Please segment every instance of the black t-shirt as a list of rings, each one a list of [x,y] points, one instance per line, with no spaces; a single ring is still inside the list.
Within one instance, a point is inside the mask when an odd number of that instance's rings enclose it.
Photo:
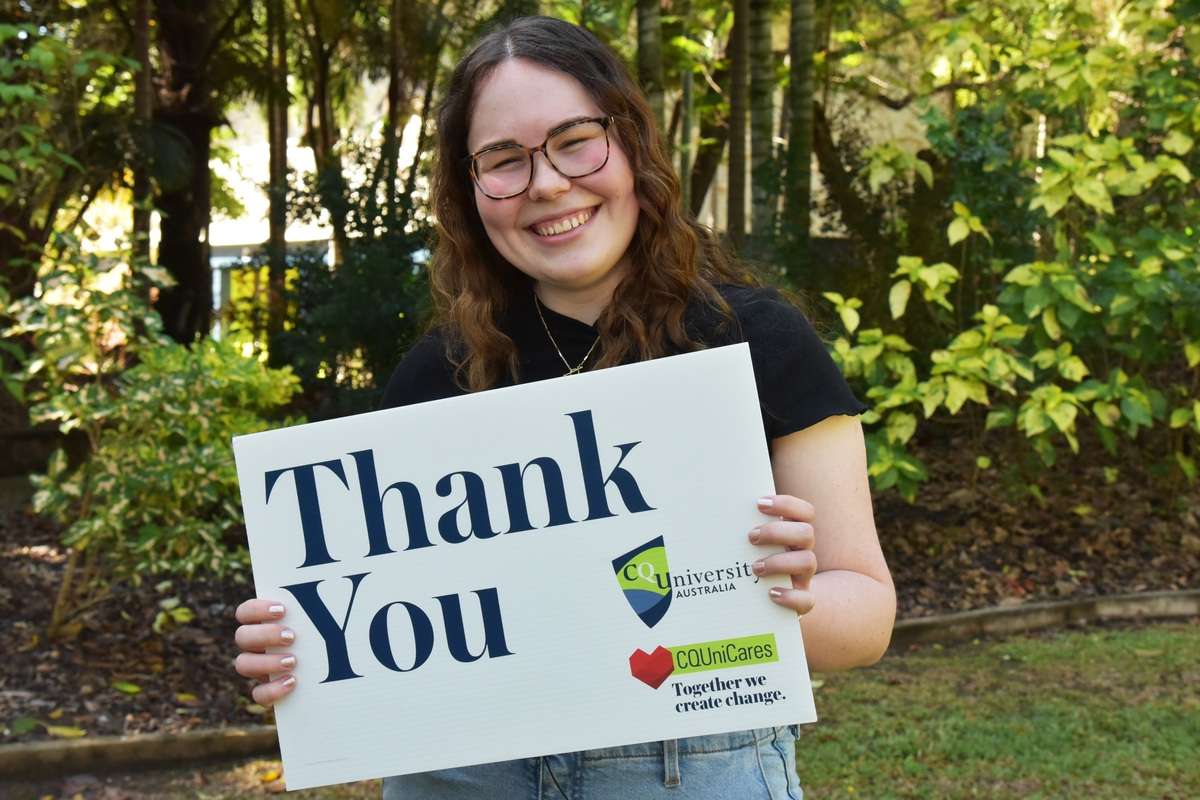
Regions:
[[[766,437],[770,440],[803,429],[835,414],[858,415],[867,409],[853,394],[824,345],[801,312],[772,289],[725,285],[717,287],[735,314],[735,324],[723,324],[721,315],[705,303],[691,303],[684,321],[694,339],[712,347],[748,341],[754,370]],[[466,394],[454,381],[453,366],[446,357],[444,335],[435,330],[422,338],[408,351],[388,382],[381,408],[390,408]],[[531,291],[527,300],[517,303],[497,324],[512,339],[518,349],[520,384],[562,376],[567,370],[539,321]],[[573,366],[579,364],[596,340],[596,328],[542,306],[546,324],[567,361]],[[507,375],[502,385],[512,385]]]

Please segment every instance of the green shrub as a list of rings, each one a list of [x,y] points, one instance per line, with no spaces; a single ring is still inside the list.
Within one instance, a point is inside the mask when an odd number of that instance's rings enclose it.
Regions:
[[[237,478],[229,441],[233,436],[269,428],[265,415],[288,402],[299,383],[289,370],[269,370],[256,360],[243,357],[232,345],[205,340],[188,347],[171,342],[145,349],[138,364],[122,373],[107,392],[98,395],[85,411],[106,423],[85,463],[72,468],[61,450],[53,457],[45,475],[35,477],[34,509],[65,524],[64,543],[80,550],[101,548],[114,576],[140,581],[142,576],[165,573],[189,575],[199,570],[218,573],[245,564],[245,550],[236,544],[241,517]]]
[[[925,109],[928,140],[950,185],[941,238],[898,258],[890,279],[857,298],[826,292],[847,330],[833,348],[847,375],[874,405],[866,417],[874,485],[913,497],[927,471],[907,449],[921,419],[967,415],[980,469],[987,469],[998,446],[1027,464],[1026,479],[1054,466],[1064,447],[1078,454],[1082,433],[1090,432],[1116,465],[1124,441],[1156,459],[1159,474],[1195,482],[1200,441],[1200,152],[1200,73],[1196,9],[1135,0],[1100,14],[1089,4],[1019,0],[1015,6],[968,2],[928,23],[916,73],[925,88],[955,87],[944,109],[931,101]],[[874,149],[866,166],[873,190],[896,183],[932,182],[917,160],[886,143]]]
[[[104,259],[81,252],[76,241],[61,235],[56,242],[59,258],[42,270],[39,293],[10,305],[10,341],[20,341],[28,353],[20,378],[34,424],[54,423],[62,433],[84,437],[87,455],[73,463],[62,449],[54,454],[44,475],[34,476],[34,510],[61,523],[69,557],[51,623],[51,634],[71,632],[70,619],[109,596],[116,581],[137,585],[147,576],[167,573],[189,575],[201,570],[220,573],[246,564],[240,533],[241,514],[230,437],[275,426],[266,417],[288,403],[299,383],[289,369],[268,369],[258,359],[245,357],[234,345],[205,340],[186,347],[167,338],[147,301],[159,272],[150,267],[130,268],[128,260]]]

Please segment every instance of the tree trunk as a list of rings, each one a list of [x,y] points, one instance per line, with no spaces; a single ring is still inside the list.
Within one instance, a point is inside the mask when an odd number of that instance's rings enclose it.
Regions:
[[[404,193],[405,197],[410,198],[414,192],[416,180],[427,138],[428,121],[433,112],[432,100],[437,78],[438,67],[440,60],[440,55],[445,42],[444,35],[440,40],[433,56],[430,61],[421,107],[416,152],[406,180]]]
[[[756,239],[770,236],[774,222],[778,182],[775,177],[773,158],[774,112],[773,106],[775,82],[771,34],[771,0],[750,0],[750,79],[751,177],[752,206],[751,229]]]
[[[813,140],[813,30],[814,0],[791,0],[791,20],[789,38],[790,75],[789,80],[789,102],[790,116],[787,158],[786,227],[791,241],[792,251],[787,268],[788,277],[795,286],[803,285],[809,261],[809,237],[811,194],[811,164]]]
[[[392,0],[389,18],[389,73],[386,126],[384,133],[385,162],[386,222],[389,229],[397,223],[398,173],[398,153],[400,142],[402,107],[407,105],[407,98],[402,98],[402,82],[401,65],[402,61],[400,16],[401,12],[401,0]]]
[[[674,143],[678,134],[682,116],[682,108],[683,102],[682,97],[677,97],[672,105],[672,109],[663,139],[666,151],[670,154],[674,152]]]
[[[207,237],[211,206],[211,183],[209,166],[211,131],[220,121],[212,105],[208,63],[209,48],[214,45],[213,4],[157,0],[157,17],[163,73],[155,117],[158,124],[172,128],[187,146],[189,161],[187,182],[163,189],[158,200],[162,216],[159,261],[174,277],[177,285],[163,291],[157,305],[166,332],[179,342],[189,343],[208,333],[211,324],[212,284]]]
[[[287,255],[286,236],[288,191],[287,182],[287,151],[289,98],[287,86],[287,32],[284,0],[267,0],[268,103],[269,175],[268,191],[269,201],[269,228],[268,251],[269,266],[267,334],[269,344],[283,331],[286,312],[286,273]],[[269,353],[273,359],[276,348],[269,347]]]
[[[741,247],[745,234],[747,90],[748,76],[748,52],[750,24],[749,13],[749,0],[735,0],[730,69],[730,81],[729,153],[728,170],[729,178],[728,197],[727,232],[731,243],[736,247]]]
[[[29,243],[20,233],[33,226],[28,220],[22,225],[18,224],[21,220],[0,219],[4,224],[0,226],[0,277],[12,298],[23,298],[32,294],[36,283],[36,256],[39,249]]]
[[[215,122],[206,112],[185,108],[158,111],[159,122],[174,128],[188,142],[190,152],[189,179],[186,186],[161,193],[158,204],[162,215],[158,262],[169,271],[176,281],[176,285],[163,290],[156,304],[167,334],[179,342],[190,343],[210,331],[212,311],[212,278],[207,239],[211,202],[209,162],[211,132]]]
[[[339,265],[347,250],[349,239],[347,230],[348,214],[345,179],[340,159],[336,149],[339,133],[334,116],[331,93],[332,71],[332,55],[336,42],[327,40],[319,25],[320,18],[314,3],[309,0],[305,36],[312,72],[310,76],[312,94],[309,100],[316,113],[316,127],[312,128],[312,114],[309,115],[309,139],[313,153],[322,203],[329,214],[334,246],[334,262]]]
[[[680,143],[679,152],[679,173],[681,184],[681,204],[684,209],[691,209],[691,183],[690,176],[692,152],[691,130],[693,114],[693,76],[690,69],[684,71],[681,80],[682,85]]]
[[[657,126],[660,132],[665,130],[664,103],[664,77],[662,57],[662,37],[660,13],[660,0],[637,0],[637,65],[638,79],[654,113]]]
[[[448,22],[445,15],[445,10],[448,0],[439,0],[436,15],[437,22],[434,28],[434,37],[435,45],[429,50],[425,70],[424,90],[420,110],[420,115],[417,140],[414,158],[406,178],[403,195],[406,199],[406,214],[412,215],[412,198],[421,162],[421,158],[426,146],[429,120],[433,113],[433,98],[436,86],[442,53],[448,40]],[[468,13],[474,13],[478,0],[470,8]]]
[[[884,220],[866,204],[853,188],[853,176],[843,164],[822,106],[818,103],[811,104],[813,121],[812,136],[813,145],[826,189],[839,209],[841,220],[848,230],[875,255],[877,263],[891,263],[886,241],[882,234]]]
[[[150,0],[136,0],[133,23],[133,57],[140,64],[135,80],[134,107],[134,130],[135,140],[133,174],[132,247],[134,258],[148,263],[150,255],[150,232],[152,197],[151,173],[151,155],[152,151],[151,128],[153,119],[152,70],[150,55]]]
[[[705,82],[705,90],[699,105],[699,142],[690,173],[690,210],[693,215],[699,215],[703,206],[707,192],[716,173],[729,137],[728,110],[724,100],[729,91],[730,73],[726,66],[713,71],[712,79],[718,89]],[[732,48],[735,31],[731,31],[725,52],[729,53]]]

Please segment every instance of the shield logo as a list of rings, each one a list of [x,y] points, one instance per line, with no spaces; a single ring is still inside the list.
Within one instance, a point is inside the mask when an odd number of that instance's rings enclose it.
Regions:
[[[635,613],[649,627],[654,627],[665,615],[670,605],[672,594],[668,561],[663,537],[659,536],[616,558],[612,562],[618,584]]]

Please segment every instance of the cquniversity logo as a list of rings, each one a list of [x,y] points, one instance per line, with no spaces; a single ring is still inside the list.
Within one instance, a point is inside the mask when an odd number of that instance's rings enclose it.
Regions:
[[[670,605],[672,593],[669,569],[663,537],[659,536],[612,561],[617,581],[631,607],[648,627],[654,627],[665,615]]]

